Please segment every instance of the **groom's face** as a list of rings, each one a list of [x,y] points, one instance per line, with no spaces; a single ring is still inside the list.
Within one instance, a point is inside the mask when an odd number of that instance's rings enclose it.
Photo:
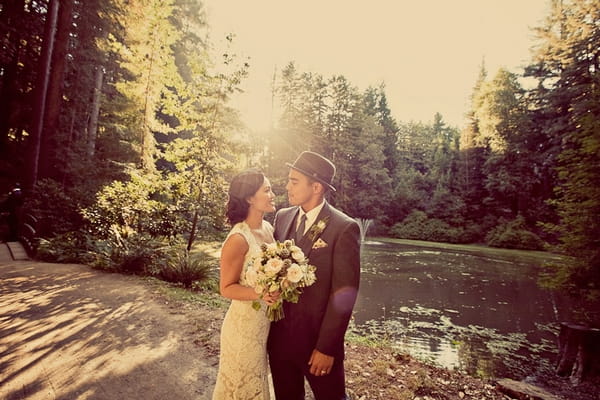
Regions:
[[[316,193],[315,190],[315,182],[310,180],[308,177],[294,169],[290,169],[288,177],[288,181],[286,188],[288,195],[289,204],[296,206],[302,206],[311,203]]]

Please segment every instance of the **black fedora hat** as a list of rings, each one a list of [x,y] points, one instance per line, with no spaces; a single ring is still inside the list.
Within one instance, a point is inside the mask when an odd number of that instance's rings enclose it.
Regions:
[[[332,191],[336,191],[336,190],[332,183],[336,170],[335,165],[328,159],[316,153],[308,151],[303,151],[298,157],[293,164],[286,163],[286,165],[323,184]]]

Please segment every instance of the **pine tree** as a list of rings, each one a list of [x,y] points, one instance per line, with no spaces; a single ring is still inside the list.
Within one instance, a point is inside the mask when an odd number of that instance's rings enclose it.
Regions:
[[[533,63],[528,69],[528,75],[538,78],[539,84],[532,94],[537,106],[536,117],[553,144],[549,149],[556,158],[556,170],[558,174],[558,186],[556,190],[556,199],[552,202],[559,216],[558,223],[545,225],[558,236],[560,243],[557,249],[573,257],[571,262],[559,267],[555,276],[557,284],[579,288],[587,298],[600,299],[600,125],[597,118],[600,113],[600,49],[598,45],[600,41],[600,3],[595,0],[553,1],[551,12],[544,25],[537,29],[539,44],[535,50]]]

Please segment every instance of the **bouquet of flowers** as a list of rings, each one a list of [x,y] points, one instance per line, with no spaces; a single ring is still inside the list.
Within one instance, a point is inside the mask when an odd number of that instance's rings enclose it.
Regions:
[[[301,293],[301,288],[312,285],[316,280],[315,272],[316,267],[310,264],[301,249],[294,244],[293,240],[287,240],[282,243],[277,241],[272,243],[261,245],[261,251],[252,257],[246,271],[246,281],[260,295],[280,291],[279,300],[274,304],[267,307],[266,314],[270,321],[281,320],[284,316],[282,305],[283,300],[296,303]],[[252,306],[257,310],[261,309],[259,301],[254,301]]]

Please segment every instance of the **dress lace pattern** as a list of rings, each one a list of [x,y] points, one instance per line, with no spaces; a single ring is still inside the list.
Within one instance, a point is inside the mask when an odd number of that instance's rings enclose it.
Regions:
[[[217,379],[212,400],[269,400],[268,369],[266,346],[270,323],[265,314],[264,309],[257,311],[252,308],[252,301],[232,300],[223,322],[220,339],[220,355]],[[241,222],[235,225],[231,230],[228,237],[234,234],[241,234],[248,243],[249,249],[245,257],[244,268],[240,278],[240,284],[247,286],[245,276],[247,263],[252,254],[260,250],[260,245],[245,222]],[[268,222],[263,222],[270,231],[272,237],[272,228]]]

